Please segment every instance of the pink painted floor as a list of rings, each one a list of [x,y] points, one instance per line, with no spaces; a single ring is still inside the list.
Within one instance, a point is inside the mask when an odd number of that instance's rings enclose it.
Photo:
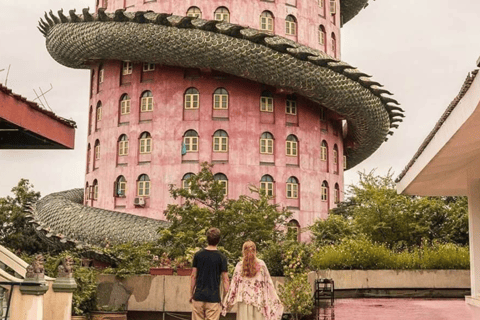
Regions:
[[[478,308],[467,305],[463,299],[447,299],[443,300],[437,299],[344,299],[337,299],[332,308],[327,304],[320,308],[313,319],[318,320],[417,320],[480,320],[480,308]]]

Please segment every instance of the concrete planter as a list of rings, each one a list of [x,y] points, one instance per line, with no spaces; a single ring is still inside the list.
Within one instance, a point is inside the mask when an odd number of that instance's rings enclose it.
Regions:
[[[150,275],[173,275],[174,269],[172,268],[163,268],[153,267],[151,268],[150,269]]]
[[[177,275],[180,276],[190,276],[192,274],[193,268],[185,268],[183,269],[177,269]]]

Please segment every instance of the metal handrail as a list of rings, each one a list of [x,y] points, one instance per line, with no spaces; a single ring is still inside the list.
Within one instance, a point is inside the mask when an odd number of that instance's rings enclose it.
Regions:
[[[19,287],[24,286],[40,286],[43,284],[40,282],[25,281],[19,282],[12,282],[0,281],[0,286],[4,285],[9,286],[10,286],[10,291],[9,296],[7,302],[7,307],[5,317],[3,318],[4,320],[8,319],[9,309],[10,309],[11,299],[13,294],[13,290],[14,286],[18,285]]]

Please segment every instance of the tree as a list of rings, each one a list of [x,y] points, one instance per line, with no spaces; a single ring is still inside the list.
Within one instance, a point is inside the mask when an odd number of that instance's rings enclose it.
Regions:
[[[355,185],[350,185],[348,191],[349,197],[334,210],[327,221],[317,221],[311,228],[315,240],[318,244],[337,243],[343,238],[355,234],[363,234],[371,241],[386,244],[389,248],[402,249],[416,245],[421,245],[423,240],[429,241],[452,242],[457,244],[464,245],[468,243],[468,214],[467,201],[465,197],[423,197],[402,195],[397,193],[393,179],[393,173],[389,171],[386,176],[377,176],[373,170],[368,173],[359,172],[359,182]]]
[[[312,237],[317,245],[329,245],[336,244],[340,243],[343,238],[354,235],[354,226],[351,220],[340,215],[330,213],[327,219],[323,220],[319,219],[309,228],[312,233]]]
[[[21,179],[15,187],[11,191],[15,197],[8,196],[4,198],[0,198],[0,244],[17,251],[22,251],[31,254],[39,252],[45,252],[49,249],[40,239],[26,217],[25,208],[29,205],[37,201],[40,197],[40,192],[35,192],[32,185],[28,179]]]
[[[183,255],[188,248],[203,247],[206,243],[206,230],[211,227],[218,227],[221,231],[222,237],[219,245],[227,251],[233,259],[240,257],[243,242],[250,240],[255,242],[259,251],[266,246],[266,241],[279,241],[284,239],[284,231],[287,219],[292,215],[284,208],[280,209],[277,205],[271,203],[270,199],[263,190],[259,190],[254,187],[250,188],[256,197],[242,195],[237,199],[226,199],[224,185],[219,181],[215,180],[211,170],[212,166],[207,163],[202,163],[201,171],[187,180],[188,188],[178,188],[173,185],[170,186],[170,193],[174,199],[181,198],[182,204],[170,204],[165,212],[167,220],[173,224],[168,228],[159,230],[160,234],[160,242],[164,247],[169,248],[171,256]]]

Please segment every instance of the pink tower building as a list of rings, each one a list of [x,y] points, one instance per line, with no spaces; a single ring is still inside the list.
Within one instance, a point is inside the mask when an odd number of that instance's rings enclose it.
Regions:
[[[293,212],[292,225],[304,229],[320,218],[326,218],[330,209],[343,199],[344,190],[343,173],[365,159],[379,147],[398,119],[394,100],[384,95],[390,93],[364,74],[340,60],[340,28],[366,5],[369,0],[262,0],[186,0],[98,0],[93,16],[85,8],[81,16],[72,11],[67,17],[60,10],[57,17],[51,13],[39,26],[47,41],[47,48],[54,59],[71,68],[90,68],[91,74],[87,159],[84,200],[85,206],[162,220],[167,205],[176,201],[169,194],[169,185],[187,186],[186,179],[200,170],[201,162],[213,163],[214,176],[224,184],[227,198],[236,198],[243,194],[250,194],[249,185],[255,185],[266,190],[275,203]],[[308,234],[299,234],[300,240],[308,240]]]

